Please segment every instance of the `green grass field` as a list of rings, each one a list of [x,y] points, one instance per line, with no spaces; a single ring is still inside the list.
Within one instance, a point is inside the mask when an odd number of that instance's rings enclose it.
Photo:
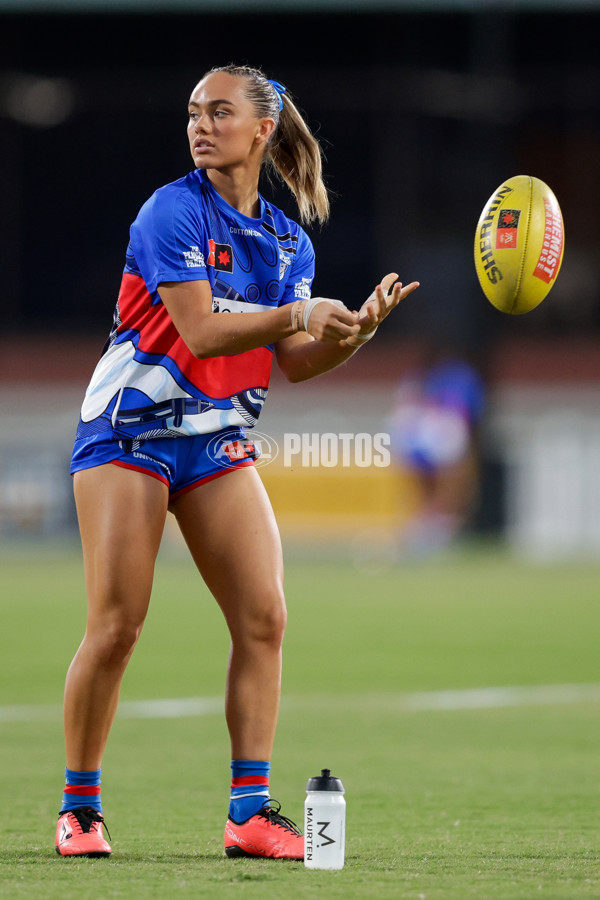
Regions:
[[[60,706],[65,670],[80,638],[85,615],[82,567],[77,553],[2,556],[0,741],[0,895],[13,898],[159,898],[292,896],[302,898],[534,898],[600,898],[599,658],[600,564],[535,566],[513,560],[501,550],[462,549],[435,563],[404,565],[371,575],[343,563],[290,558],[287,569],[289,624],[285,647],[284,696],[271,777],[272,794],[284,803],[284,812],[301,824],[305,781],[327,765],[345,782],[347,805],[347,856],[344,871],[308,871],[299,863],[224,859],[221,844],[230,777],[227,733],[218,702],[208,703],[204,714],[157,718],[155,704],[146,718],[135,701],[222,696],[228,640],[220,614],[187,559],[161,554],[149,619],[124,683],[122,713],[116,721],[103,767],[103,800],[114,851],[111,860],[62,860],[54,853],[53,838],[64,768]]]

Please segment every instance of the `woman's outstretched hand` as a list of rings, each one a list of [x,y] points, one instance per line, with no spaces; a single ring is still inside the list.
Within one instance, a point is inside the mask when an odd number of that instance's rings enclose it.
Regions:
[[[396,280],[398,276],[394,273],[388,273],[382,280],[358,312],[349,310],[342,301],[326,298],[311,298],[305,302],[296,301],[291,309],[292,322],[296,330],[305,331],[318,341],[331,342],[345,341],[348,346],[357,348],[373,336],[378,326],[398,303],[419,286],[419,282],[413,282],[406,286]]]
[[[368,334],[374,331],[396,306],[419,286],[420,282],[413,282],[405,286],[397,280],[397,273],[389,273],[382,280],[360,309],[358,323],[360,327],[359,334]]]

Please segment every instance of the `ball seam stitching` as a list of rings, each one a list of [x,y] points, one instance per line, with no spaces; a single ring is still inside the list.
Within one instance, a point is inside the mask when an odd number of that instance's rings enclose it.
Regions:
[[[522,281],[527,254],[529,235],[533,198],[533,178],[529,175],[529,200],[528,204],[524,243],[520,269],[518,276],[515,292],[511,308],[511,314],[514,314]]]

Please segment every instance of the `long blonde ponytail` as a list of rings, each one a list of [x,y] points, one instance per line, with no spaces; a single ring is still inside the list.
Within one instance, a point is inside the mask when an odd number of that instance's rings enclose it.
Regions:
[[[329,196],[323,180],[321,148],[286,89],[280,90],[280,85],[275,86],[260,69],[231,64],[213,69],[207,73],[222,72],[244,79],[247,84],[246,95],[253,105],[258,118],[268,116],[275,120],[276,126],[266,152],[264,161],[289,188],[295,197],[302,224],[309,224],[317,220],[322,224],[329,218]]]

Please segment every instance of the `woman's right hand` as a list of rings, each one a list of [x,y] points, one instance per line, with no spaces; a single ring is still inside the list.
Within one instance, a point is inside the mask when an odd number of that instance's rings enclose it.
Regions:
[[[349,310],[341,301],[327,298],[311,298],[306,304],[311,304],[317,300],[310,312],[308,323],[306,329],[307,333],[317,340],[328,342],[338,342],[358,332],[359,328],[358,322],[359,316],[358,312]]]

